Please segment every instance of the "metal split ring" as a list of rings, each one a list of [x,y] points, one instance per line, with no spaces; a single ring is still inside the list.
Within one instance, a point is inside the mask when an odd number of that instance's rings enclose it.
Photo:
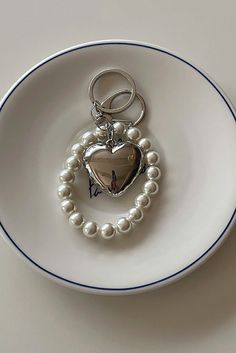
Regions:
[[[113,123],[114,122],[118,122],[116,121],[122,122],[130,126],[136,126],[141,122],[144,117],[146,110],[146,106],[145,102],[143,98],[140,94],[136,92],[135,97],[136,98],[139,100],[141,107],[141,112],[139,116],[134,122],[130,120],[117,118],[112,118]],[[126,90],[119,91],[112,95],[106,99],[101,103],[102,107],[109,108],[111,109],[112,103],[116,98],[120,96],[129,94],[131,97],[131,93],[132,94],[130,90],[124,89]]]
[[[97,110],[104,113],[113,114],[120,113],[130,107],[134,100],[136,95],[136,87],[134,81],[130,75],[124,71],[120,69],[107,69],[103,71],[102,71],[95,76],[90,82],[89,87],[89,96],[91,101],[93,105],[96,104],[96,106]],[[131,87],[129,91],[130,92],[130,96],[128,100],[125,104],[120,107],[115,108],[105,107],[95,98],[94,93],[94,87],[97,81],[103,76],[107,74],[111,74],[113,73],[118,74],[124,77],[129,83]]]

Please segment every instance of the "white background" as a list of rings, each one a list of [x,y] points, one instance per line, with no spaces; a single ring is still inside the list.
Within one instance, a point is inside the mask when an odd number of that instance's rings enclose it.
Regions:
[[[236,281],[235,277],[236,257],[236,227],[221,249],[205,264],[192,274],[178,282],[160,290],[140,295],[125,297],[104,297],[82,294],[78,292],[55,284],[34,271],[15,255],[1,239],[0,246],[0,353],[59,353],[63,352],[104,353],[149,353],[153,352],[170,353],[194,353],[217,352],[232,353],[236,351]],[[33,65],[52,53],[73,45],[88,41],[100,39],[131,39],[145,41],[162,46],[174,51],[198,65],[210,74],[227,93],[232,102],[236,105],[236,49],[235,40],[236,24],[235,20],[236,6],[235,0],[223,0],[135,1],[120,0],[116,1],[54,1],[14,0],[16,1],[1,1],[0,41],[1,45],[0,58],[0,95],[2,96],[18,77]]]

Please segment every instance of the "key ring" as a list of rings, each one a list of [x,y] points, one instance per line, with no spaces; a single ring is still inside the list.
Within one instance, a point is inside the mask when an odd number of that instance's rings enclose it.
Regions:
[[[112,122],[121,122],[129,125],[130,126],[136,126],[141,122],[144,117],[146,110],[146,106],[145,102],[143,98],[140,94],[136,92],[135,97],[136,98],[139,100],[141,107],[141,112],[139,116],[136,120],[135,122],[134,122],[130,120],[115,118],[112,117]],[[117,92],[106,99],[101,103],[101,106],[107,108],[107,107],[111,109],[112,102],[118,97],[122,95],[129,94],[131,95],[132,94],[130,90],[126,89]]]
[[[138,225],[142,220],[146,211],[151,203],[151,198],[157,194],[159,189],[158,181],[161,175],[159,167],[160,156],[151,146],[151,141],[147,138],[142,136],[141,130],[135,126],[144,118],[146,107],[143,97],[136,92],[135,84],[128,74],[119,69],[110,69],[99,73],[89,84],[89,94],[92,102],[91,115],[96,125],[91,130],[85,131],[71,148],[70,154],[64,163],[64,167],[59,176],[60,184],[58,188],[58,195],[62,210],[68,218],[69,224],[76,229],[82,229],[83,234],[88,238],[100,237],[106,239],[124,236]],[[79,205],[73,183],[77,183],[77,172],[84,167],[88,175],[89,187],[93,185],[99,190],[97,195],[103,192],[112,197],[120,197],[132,186],[141,173],[145,172],[146,176],[141,192],[136,197],[133,205],[126,215],[118,219],[115,224],[107,223],[100,225],[84,216],[79,210]],[[98,79],[105,74],[114,72],[126,77],[132,88],[119,91],[107,98],[102,102],[95,100],[93,92],[94,86]],[[115,118],[113,114],[121,112],[129,108],[135,98],[140,102],[141,112],[135,121]],[[117,97],[128,94],[128,99],[124,105],[113,109],[113,102]]]
[[[112,114],[119,113],[125,110],[130,107],[134,100],[136,95],[136,87],[134,82],[130,75],[124,71],[120,69],[106,69],[97,74],[90,82],[89,87],[89,96],[92,103],[92,104],[96,104],[96,108],[100,111],[105,113]],[[129,83],[131,87],[130,92],[130,96],[128,100],[125,104],[120,107],[116,108],[107,108],[97,101],[97,100],[94,96],[94,87],[97,81],[103,76],[111,73],[116,73],[124,77]]]

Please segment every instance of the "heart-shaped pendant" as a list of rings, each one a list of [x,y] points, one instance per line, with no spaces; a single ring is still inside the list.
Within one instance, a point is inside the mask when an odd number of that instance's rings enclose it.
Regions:
[[[86,150],[83,157],[85,166],[89,175],[100,188],[112,196],[121,196],[134,181],[140,173],[143,163],[143,155],[141,149],[136,145],[130,142],[119,142],[121,143],[116,143],[114,147],[107,144],[98,143],[93,145]]]

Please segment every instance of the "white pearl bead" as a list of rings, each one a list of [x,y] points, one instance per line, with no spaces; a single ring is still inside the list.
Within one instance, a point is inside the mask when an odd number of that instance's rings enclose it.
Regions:
[[[143,193],[142,193],[138,195],[135,200],[135,205],[138,207],[144,208],[148,208],[149,207],[151,203],[151,199],[150,198],[147,194]]]
[[[72,171],[69,169],[65,169],[61,171],[59,178],[61,182],[66,183],[71,183],[73,182],[75,177],[73,171]]]
[[[117,223],[117,228],[118,232],[123,233],[128,233],[131,229],[131,223],[127,218],[123,217],[119,219]]]
[[[66,199],[62,201],[61,204],[61,208],[64,213],[68,215],[72,213],[74,211],[75,207],[73,200],[69,199]]]
[[[161,176],[161,172],[159,168],[155,166],[151,166],[147,168],[146,173],[148,179],[153,180],[159,180]]]
[[[57,192],[59,198],[63,199],[66,198],[70,197],[72,194],[72,187],[71,189],[70,185],[64,184],[60,185],[59,186]]]
[[[136,141],[137,140],[141,137],[141,133],[139,129],[135,127],[132,127],[128,129],[126,135],[127,133],[127,138],[132,141]]]
[[[113,126],[115,135],[119,135],[120,136],[124,133],[125,129],[125,125],[124,124],[120,122],[115,122]]]
[[[73,227],[77,228],[81,228],[83,224],[84,220],[84,218],[81,213],[77,212],[75,212],[71,214],[69,218],[69,222]]]
[[[136,207],[134,207],[129,210],[129,214],[128,219],[132,222],[140,222],[143,218],[143,212],[140,208]]]
[[[114,237],[115,233],[115,229],[113,225],[111,223],[107,223],[102,226],[100,231],[102,238],[106,239],[110,239]]]
[[[103,129],[101,129],[98,127],[97,127],[94,134],[95,134],[95,135],[97,139],[102,141],[106,139],[108,135],[107,131]]]
[[[70,156],[66,161],[65,165],[66,167],[66,168],[74,170],[78,170],[81,166],[82,165],[82,161],[77,158],[74,156]]]
[[[151,144],[150,140],[146,138],[142,138],[138,143],[138,144],[143,151],[145,152],[149,150],[151,146]]]
[[[83,144],[77,143],[73,145],[71,149],[71,151],[72,155],[76,155],[74,156],[80,157],[82,156],[84,151],[84,147],[81,145]]]
[[[160,159],[160,157],[158,153],[154,151],[151,151],[146,154],[147,163],[150,165],[155,165],[159,163]]]
[[[94,134],[90,131],[87,131],[87,132],[83,134],[82,139],[82,144],[85,148],[86,147],[96,142],[96,138]]]
[[[159,188],[158,184],[154,181],[153,180],[149,180],[147,181],[146,181],[143,187],[143,191],[147,194],[151,195],[150,196],[154,195],[158,192]]]
[[[83,228],[83,232],[86,237],[91,238],[95,237],[97,235],[98,231],[98,227],[96,223],[91,221],[87,221],[84,225]]]

